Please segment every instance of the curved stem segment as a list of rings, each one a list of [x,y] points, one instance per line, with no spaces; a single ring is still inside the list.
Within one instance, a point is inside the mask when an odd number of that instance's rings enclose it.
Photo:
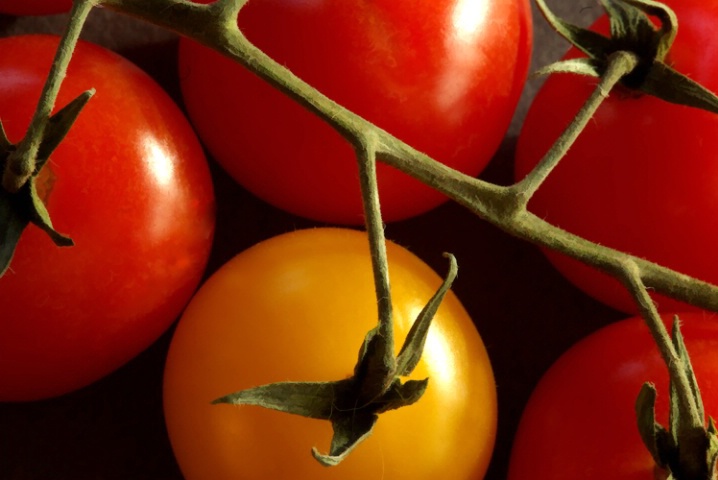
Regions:
[[[95,5],[95,0],[75,0],[70,15],[70,20],[62,37],[32,120],[25,136],[16,149],[8,158],[6,167],[2,177],[2,187],[9,192],[15,193],[22,187],[35,172],[38,151],[42,142],[46,126],[56,102],[57,97],[74,49],[88,15]]]

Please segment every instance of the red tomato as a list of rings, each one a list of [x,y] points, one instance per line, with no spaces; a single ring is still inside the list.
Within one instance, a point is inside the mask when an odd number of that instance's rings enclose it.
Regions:
[[[599,109],[569,152],[529,204],[530,210],[563,228],[598,243],[634,254],[710,282],[718,283],[718,258],[713,254],[718,232],[718,190],[718,164],[715,153],[718,149],[718,116],[692,108],[674,105],[655,98],[630,92],[621,87],[615,90]],[[552,75],[533,101],[518,142],[516,161],[516,176],[521,179],[539,160],[573,117],[596,85],[595,79],[569,75]],[[675,10],[680,25],[674,45],[667,59],[668,64],[718,93],[718,64],[713,60],[718,54],[718,44],[715,40],[715,26],[718,22],[718,0],[666,0],[666,4]],[[549,258],[571,281],[594,297],[618,309],[635,313],[635,307],[627,292],[614,279],[558,254],[547,252]],[[661,297],[658,306],[667,311],[686,308],[674,301]],[[599,29],[607,31],[606,18],[599,21]]]
[[[69,11],[72,5],[72,0],[0,0],[0,13],[20,16],[25,15],[42,15],[55,14]]]
[[[488,163],[506,132],[526,76],[531,48],[530,8],[527,0],[443,0],[426,2],[387,0],[301,1],[253,0],[239,13],[239,26],[251,41],[323,93],[411,145],[454,168],[475,176]],[[361,224],[363,219],[357,169],[352,147],[322,121],[231,60],[186,39],[181,41],[179,54],[181,82],[190,118],[213,156],[244,187],[275,206],[317,220],[347,224]],[[445,197],[401,173],[379,165],[379,180],[383,212],[387,222],[421,214],[445,201]]]
[[[436,314],[427,339],[425,354],[410,378],[429,379],[428,389],[416,404],[381,414],[373,433],[336,467],[322,467],[310,454],[312,446],[326,453],[333,432],[330,423],[249,406],[211,405],[211,400],[238,390],[277,381],[320,381],[344,379],[351,375],[365,334],[376,325],[377,311],[367,234],[351,230],[323,228],[291,232],[260,243],[235,257],[205,283],[187,307],[172,340],[166,364],[164,388],[165,417],[173,449],[186,480],[368,479],[461,480],[483,478],[492,452],[496,423],[496,392],[491,367],[484,345],[467,313],[453,294],[449,293]],[[395,244],[387,244],[398,349],[411,324],[442,281],[422,260]]]
[[[199,283],[210,249],[214,225],[214,204],[211,180],[203,151],[181,111],[150,77],[122,57],[93,45],[81,42],[74,55],[57,104],[59,108],[91,86],[98,90],[38,178],[38,186],[56,228],[72,237],[77,246],[59,249],[36,227],[29,227],[22,237],[9,271],[0,281],[0,401],[37,399],[61,394],[90,383],[122,365],[154,341],[173,322]],[[35,35],[0,39],[0,117],[11,141],[18,141],[24,135],[58,42],[56,37]]]
[[[637,427],[634,406],[643,382],[655,383],[658,393],[656,408],[657,420],[664,426],[668,426],[668,373],[647,327],[638,317],[610,325],[574,345],[549,369],[533,392],[522,416],[512,449],[508,480],[595,480],[609,478],[620,480],[654,480],[654,461],[642,442]],[[703,397],[707,416],[718,414],[718,320],[714,315],[692,312],[679,315],[684,322],[682,331]],[[667,314],[663,319],[670,325],[673,316]]]

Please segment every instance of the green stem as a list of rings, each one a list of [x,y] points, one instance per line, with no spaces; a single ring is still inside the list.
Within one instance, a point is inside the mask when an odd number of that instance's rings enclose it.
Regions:
[[[640,61],[636,54],[626,51],[617,51],[609,57],[608,66],[590,97],[584,104],[570,124],[556,141],[551,148],[531,172],[521,181],[513,186],[520,198],[519,205],[524,207],[565,155],[575,141],[613,88],[623,77],[633,71]]]
[[[69,63],[87,17],[95,4],[95,0],[75,0],[70,14],[70,18],[59,45],[33,117],[26,134],[15,150],[8,158],[6,167],[2,179],[2,186],[9,192],[15,193],[25,184],[35,171],[38,151],[43,138],[46,126],[53,109],[63,80],[66,74]]]
[[[620,278],[624,262],[629,261],[635,262],[640,268],[645,285],[654,291],[707,310],[718,312],[718,287],[703,281],[698,280],[647,260],[630,255],[615,249],[593,243],[550,224],[544,220],[529,212],[524,212],[521,216],[501,227],[513,235],[539,245],[564,254],[604,271],[613,276]]]
[[[365,223],[368,234],[375,288],[378,307],[379,321],[377,333],[381,340],[380,346],[381,350],[381,372],[370,372],[371,375],[383,377],[377,384],[382,391],[376,392],[363,392],[369,398],[378,397],[386,391],[394,377],[396,366],[396,358],[394,354],[394,339],[392,306],[385,235],[380,205],[376,171],[376,153],[373,135],[368,135],[356,147],[362,198],[365,215]]]
[[[641,314],[650,331],[668,369],[670,377],[676,388],[680,402],[682,418],[689,418],[691,427],[704,427],[704,420],[695,401],[686,371],[685,364],[678,354],[657,309],[642,280],[640,268],[632,260],[624,263],[624,283],[633,296]]]
[[[218,9],[222,19],[221,23],[230,29],[237,24],[237,18],[241,9],[247,4],[249,0],[217,0],[213,7]]]
[[[234,25],[222,24],[220,15],[208,5],[197,4],[184,0],[100,0],[103,5],[190,37],[242,64],[288,95],[309,110],[318,115],[353,143],[368,132],[372,132],[377,142],[377,159],[419,180],[468,208],[479,216],[511,234],[540,245],[553,249],[617,276],[621,275],[622,262],[629,260],[635,261],[641,270],[644,283],[658,292],[709,310],[718,311],[718,287],[709,284],[616,250],[597,245],[552,225],[516,206],[520,200],[513,187],[502,187],[459,173],[418,151],[321,94],[251,44]]]

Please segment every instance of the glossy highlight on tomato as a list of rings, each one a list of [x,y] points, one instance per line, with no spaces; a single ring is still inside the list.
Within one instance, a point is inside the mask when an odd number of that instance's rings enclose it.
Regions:
[[[523,87],[531,53],[531,20],[528,0],[444,0],[423,2],[388,0],[299,1],[253,0],[240,11],[239,26],[249,40],[324,94],[421,151],[469,175],[477,175],[490,160],[506,132]],[[328,125],[236,63],[192,41],[183,38],[179,48],[180,78],[188,114],[209,151],[235,180],[262,199],[294,214],[332,223],[362,224],[363,218],[357,168],[352,147]],[[391,221],[418,215],[446,201],[444,196],[395,170],[379,164],[379,185],[384,219]]]
[[[0,280],[0,401],[34,400],[62,394],[89,384],[119,367],[155,341],[177,317],[195,289],[203,273],[210,250],[214,227],[214,196],[208,166],[199,142],[185,118],[166,93],[146,74],[122,57],[89,43],[78,44],[56,105],[60,108],[89,87],[98,90],[38,177],[38,189],[57,230],[71,236],[76,246],[58,249],[43,232],[31,225],[23,234],[9,270]],[[25,133],[58,43],[57,36],[29,35],[0,39],[0,117],[11,141],[18,142]]]
[[[634,407],[639,392],[644,382],[654,383],[657,389],[656,418],[664,427],[668,425],[668,372],[649,331],[641,318],[634,317],[610,325],[588,336],[562,355],[540,380],[525,408],[515,438],[510,461],[508,480],[596,480],[608,478],[619,480],[654,480],[654,460],[640,439]],[[707,416],[715,418],[718,412],[718,319],[714,314],[693,312],[679,314],[686,345],[702,396]],[[669,329],[673,316],[667,313],[663,318]]]
[[[600,244],[633,254],[709,282],[718,283],[718,257],[714,254],[718,230],[718,188],[718,134],[718,117],[712,113],[673,104],[619,87],[605,100],[560,164],[529,203],[529,210],[564,229]],[[595,79],[571,75],[552,75],[538,93],[530,108],[517,144],[516,178],[523,178],[545,153],[578,111],[596,85]],[[718,22],[718,0],[665,0],[678,16],[678,33],[667,59],[668,64],[714,92],[718,92],[718,44],[715,40],[715,26]],[[546,251],[547,256],[568,279],[593,297],[623,311],[635,312],[636,308],[628,293],[616,280],[555,252]],[[656,298],[662,311],[684,310],[688,307],[662,296]],[[608,22],[604,16],[594,27],[601,31],[608,32]]]
[[[28,15],[47,15],[68,12],[72,5],[72,0],[0,0],[0,14],[6,14],[19,16]]]
[[[200,289],[184,313],[175,332],[167,358],[164,382],[165,418],[173,450],[186,480],[365,479],[459,480],[483,478],[492,453],[496,424],[496,392],[489,358],[472,321],[452,292],[447,295],[433,322],[423,358],[410,378],[429,378],[428,390],[416,404],[380,415],[373,434],[336,467],[322,467],[311,455],[312,446],[326,453],[333,432],[330,423],[249,406],[211,405],[212,400],[235,391],[272,382],[340,380],[351,376],[364,335],[377,324],[377,311],[367,236],[362,232],[344,229],[322,228],[285,233],[248,249],[223,266]],[[387,244],[398,348],[415,318],[441,283],[439,276],[413,254],[395,244]]]

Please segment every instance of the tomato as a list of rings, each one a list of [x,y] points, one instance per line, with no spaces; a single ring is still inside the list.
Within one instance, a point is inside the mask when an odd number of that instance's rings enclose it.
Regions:
[[[365,334],[376,325],[377,309],[366,233],[344,229],[323,228],[297,231],[269,239],[236,256],[203,285],[181,318],[169,349],[164,380],[164,409],[170,440],[186,480],[292,479],[455,479],[482,478],[491,455],[496,427],[496,394],[491,366],[480,336],[457,298],[449,293],[438,311],[428,337],[424,356],[411,378],[429,378],[428,390],[416,404],[380,415],[373,434],[336,467],[322,467],[309,453],[313,446],[326,453],[333,432],[330,423],[249,406],[210,405],[210,401],[231,392],[271,382],[291,380],[304,381],[340,380],[351,375]],[[388,251],[396,333],[399,345],[416,316],[441,282],[439,277],[420,259],[396,244],[388,243]]]
[[[58,109],[91,86],[98,90],[38,178],[38,188],[57,230],[73,237],[76,247],[58,249],[43,232],[32,226],[24,232],[9,270],[0,280],[0,400],[28,400],[58,395],[83,386],[113,371],[148,346],[176,319],[201,278],[209,254],[214,226],[214,198],[209,169],[200,144],[180,110],[150,77],[126,60],[93,44],[79,43],[58,99]],[[0,39],[0,117],[11,141],[18,142],[27,128],[59,39],[52,36],[30,35]]]
[[[653,382],[657,389],[656,420],[664,426],[668,426],[668,373],[647,327],[640,318],[635,317],[605,327],[576,344],[555,362],[542,378],[528,401],[519,424],[511,454],[508,480],[558,480],[579,479],[653,480],[654,461],[642,442],[638,431],[634,408],[637,396],[644,382]],[[715,416],[718,410],[718,322],[715,316],[696,312],[679,314],[684,323],[682,329],[708,416]],[[673,316],[664,315],[664,321],[669,324]]]
[[[0,0],[0,13],[20,16],[25,15],[45,15],[61,13],[69,11],[72,5],[72,0]]]
[[[676,105],[645,95],[639,95],[620,86],[601,106],[561,163],[529,203],[530,210],[563,228],[595,242],[627,252],[713,283],[718,283],[718,258],[713,254],[718,225],[713,219],[718,217],[718,163],[714,152],[718,150],[718,117],[708,112]],[[566,75],[552,75],[538,93],[529,111],[518,141],[516,157],[516,176],[521,179],[540,159],[579,109],[596,85],[595,79]],[[712,60],[718,53],[718,44],[715,40],[714,25],[718,23],[718,1],[690,0],[666,0],[666,4],[676,11],[680,25],[675,43],[666,61],[675,69],[684,73],[713,91],[718,91],[718,65]],[[618,309],[635,313],[635,307],[627,292],[614,279],[558,254],[547,251],[548,258],[570,280],[592,296]],[[659,296],[659,307],[666,311],[685,309],[685,305]],[[607,32],[607,21],[599,20],[598,28]]]
[[[252,42],[326,95],[423,152],[470,175],[477,175],[491,158],[505,134],[525,81],[531,49],[530,7],[527,0],[443,0],[428,2],[385,0],[366,2],[357,0],[296,2],[269,0],[253,0],[239,13],[239,27]],[[189,116],[209,151],[235,180],[262,199],[294,214],[332,223],[362,224],[363,218],[357,168],[352,146],[319,119],[236,63],[192,41],[183,38],[179,48],[180,78]],[[378,172],[383,213],[387,222],[410,217],[427,211],[445,201],[445,197],[397,171],[380,164]]]

